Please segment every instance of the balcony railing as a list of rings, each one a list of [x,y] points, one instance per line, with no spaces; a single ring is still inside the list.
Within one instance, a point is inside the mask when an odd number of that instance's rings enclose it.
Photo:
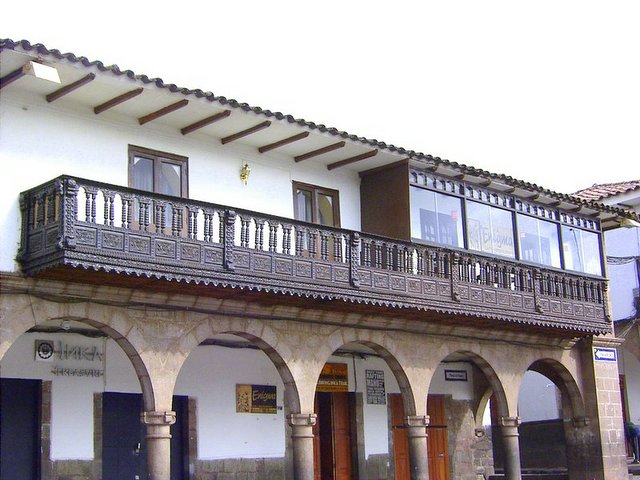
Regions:
[[[592,333],[607,333],[610,328],[604,297],[605,281],[600,278],[576,275],[472,253],[400,241],[343,229],[326,227],[226,206],[160,195],[68,176],[63,176],[21,194],[22,234],[19,259],[27,276],[65,266],[227,287],[250,289],[318,298],[335,299],[394,308],[408,308],[469,317],[478,317]]]

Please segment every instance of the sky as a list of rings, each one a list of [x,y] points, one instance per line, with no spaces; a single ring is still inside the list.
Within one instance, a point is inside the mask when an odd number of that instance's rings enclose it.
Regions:
[[[22,39],[111,64],[188,88],[196,88],[384,142],[497,173],[503,173],[565,194],[596,184],[640,179],[640,2],[611,0],[449,1],[277,1],[196,2],[188,0],[161,2],[131,1],[89,2],[36,0],[27,2],[4,2],[0,18],[0,38]]]

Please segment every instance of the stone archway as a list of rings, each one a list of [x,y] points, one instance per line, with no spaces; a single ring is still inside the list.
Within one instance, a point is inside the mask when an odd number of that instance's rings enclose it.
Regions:
[[[541,358],[531,363],[527,370],[537,373],[552,382],[559,393],[560,399],[559,418],[555,421],[523,423],[521,430],[523,454],[523,461],[529,463],[528,457],[547,459],[551,458],[555,460],[560,468],[566,468],[570,479],[587,479],[591,463],[586,445],[590,442],[589,421],[587,417],[583,398],[575,378],[565,365],[555,359],[547,358]],[[545,443],[544,455],[538,455],[535,451],[530,456],[532,441],[530,437],[535,438],[536,442],[543,438],[550,437]],[[551,468],[551,465],[533,465],[539,467]],[[559,453],[551,454],[555,448]]]

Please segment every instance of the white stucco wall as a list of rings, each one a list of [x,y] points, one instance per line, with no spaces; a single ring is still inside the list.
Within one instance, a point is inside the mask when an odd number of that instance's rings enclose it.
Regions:
[[[0,244],[0,271],[17,271],[14,260],[18,247],[20,227],[18,193],[65,174],[126,186],[128,182],[128,145],[135,145],[189,157],[189,198],[293,218],[292,181],[299,181],[339,190],[342,228],[360,230],[360,203],[358,174],[344,169],[330,171],[312,161],[297,163],[276,151],[260,154],[254,149],[233,143],[223,146],[217,139],[196,134],[184,136],[172,129],[167,129],[152,123],[140,127],[135,119],[108,112],[96,117],[87,107],[76,107],[71,103],[49,104],[39,96],[22,97],[4,92],[0,101],[0,155],[5,181],[0,192],[0,229],[3,233],[3,240]],[[246,187],[239,179],[240,167],[245,160],[251,167],[251,176]]]
[[[559,391],[553,382],[543,375],[533,371],[527,371],[524,375],[520,390],[518,401],[518,414],[522,422],[557,419],[560,418]]]
[[[640,361],[628,351],[624,350],[619,353],[619,362],[622,368],[621,369],[625,376],[626,392],[626,403],[628,411],[628,419],[636,425],[640,425]]]
[[[613,320],[632,318],[636,315],[635,299],[638,295],[638,274],[636,265],[634,261],[619,265],[611,263],[607,265],[610,282],[610,294],[612,309]],[[636,257],[640,255],[640,228],[620,228],[606,232],[605,237],[606,256],[623,257]]]

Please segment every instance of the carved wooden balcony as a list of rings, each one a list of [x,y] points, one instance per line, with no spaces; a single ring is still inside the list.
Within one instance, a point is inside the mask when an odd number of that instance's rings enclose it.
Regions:
[[[215,288],[241,288],[270,293],[343,301],[395,309],[403,309],[502,321],[590,334],[606,333],[610,330],[604,292],[605,280],[488,257],[480,254],[400,241],[343,229],[332,228],[220,205],[160,195],[68,176],[63,176],[21,194],[22,228],[18,258],[26,275],[45,275],[48,271],[73,268],[205,285]]]

